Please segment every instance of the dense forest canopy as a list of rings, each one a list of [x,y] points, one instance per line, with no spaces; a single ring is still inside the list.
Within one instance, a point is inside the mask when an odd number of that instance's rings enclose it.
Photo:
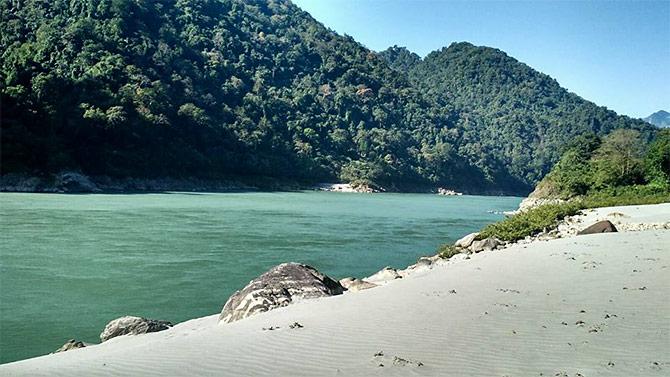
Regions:
[[[602,136],[618,128],[629,128],[641,131],[641,143],[648,143],[655,131],[644,122],[623,116],[587,101],[561,87],[556,80],[529,67],[497,49],[477,46],[463,42],[432,52],[422,60],[413,59],[408,50],[394,46],[380,55],[389,60],[390,66],[407,73],[412,83],[431,98],[437,98],[459,110],[459,115],[456,127],[461,131],[458,143],[458,152],[490,175],[511,175],[529,184],[535,183],[545,175],[561,155],[564,145],[576,136],[591,133]],[[498,159],[494,164],[491,155]]]
[[[556,82],[496,50],[458,44],[431,54],[424,60],[399,47],[377,55],[347,36],[339,36],[288,1],[200,0],[157,1],[143,0],[0,0],[0,50],[2,146],[2,173],[48,174],[67,169],[80,170],[86,174],[119,177],[187,177],[270,176],[316,182],[335,179],[398,189],[423,186],[445,186],[470,191],[495,190],[520,193],[529,191],[558,158],[558,147],[574,136],[590,130],[602,135],[615,128],[637,128],[647,135],[649,126],[596,106],[560,88]]]

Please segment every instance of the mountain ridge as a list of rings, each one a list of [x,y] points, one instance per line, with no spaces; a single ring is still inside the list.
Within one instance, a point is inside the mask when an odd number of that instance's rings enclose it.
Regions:
[[[664,110],[660,110],[643,119],[645,122],[649,123],[658,127],[665,128],[670,127],[670,113]]]
[[[482,148],[469,150],[467,143],[460,143],[463,147],[458,151],[490,174],[495,174],[496,170],[475,161],[487,149],[493,149],[504,167],[510,167],[510,172],[500,171],[496,174],[510,174],[524,177],[529,184],[537,182],[559,158],[566,141],[585,133],[593,133],[602,136],[617,128],[634,128],[642,131],[644,140],[648,142],[655,131],[641,121],[617,114],[613,111],[597,105],[561,87],[555,79],[515,59],[499,49],[483,46],[476,46],[467,42],[456,42],[448,46],[430,53],[423,59],[410,66],[407,73],[411,81],[424,92],[434,97],[442,97],[442,103],[447,103],[459,110],[458,128],[464,130],[463,138],[475,139],[484,141]],[[410,52],[394,45],[392,54],[381,52],[382,57],[405,56]]]

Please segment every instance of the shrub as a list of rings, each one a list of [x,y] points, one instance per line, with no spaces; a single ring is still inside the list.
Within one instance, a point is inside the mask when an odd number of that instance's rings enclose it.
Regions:
[[[451,244],[444,244],[439,247],[438,248],[437,252],[441,258],[446,259],[450,258],[455,255],[460,253],[462,249],[460,249],[455,246]]]
[[[499,222],[488,225],[480,232],[478,239],[484,239],[490,237],[494,237],[504,241],[515,241],[526,237],[534,235],[548,228],[553,228],[557,226],[558,222],[567,216],[575,215],[583,208],[583,204],[579,201],[571,201],[564,203],[543,205],[515,215]]]

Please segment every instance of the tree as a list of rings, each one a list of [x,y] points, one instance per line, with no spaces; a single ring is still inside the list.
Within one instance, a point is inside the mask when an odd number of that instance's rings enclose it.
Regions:
[[[648,182],[653,185],[667,188],[670,187],[670,129],[664,129],[659,132],[654,140],[650,145],[644,161],[645,169],[645,177]]]
[[[628,185],[642,182],[643,170],[642,158],[644,151],[644,144],[641,139],[638,131],[626,129],[619,129],[606,136],[601,145],[595,152],[591,163],[594,170],[594,187],[599,188]]]

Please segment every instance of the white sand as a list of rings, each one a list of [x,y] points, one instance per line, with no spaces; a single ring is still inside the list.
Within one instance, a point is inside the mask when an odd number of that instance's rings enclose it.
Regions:
[[[670,376],[670,230],[646,230],[581,236],[515,246],[504,250],[475,254],[468,261],[459,256],[426,272],[420,272],[377,288],[330,298],[307,301],[230,324],[218,325],[216,315],[185,322],[167,331],[147,335],[118,337],[100,345],[0,366],[1,376],[100,376],[285,375],[317,376],[326,375],[555,376]],[[621,212],[630,223],[670,221],[670,204],[600,209],[590,215]],[[288,328],[296,321],[305,327],[296,329]],[[394,355],[409,361],[394,363]],[[278,330],[262,330],[271,326],[280,326]]]

